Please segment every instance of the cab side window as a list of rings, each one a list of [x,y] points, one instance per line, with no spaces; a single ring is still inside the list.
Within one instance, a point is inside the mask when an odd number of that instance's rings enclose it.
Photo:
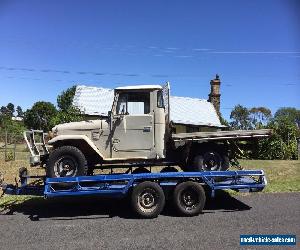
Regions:
[[[129,115],[148,114],[150,113],[150,93],[144,92],[134,92],[130,93],[120,93],[118,100],[117,107],[117,114]]]

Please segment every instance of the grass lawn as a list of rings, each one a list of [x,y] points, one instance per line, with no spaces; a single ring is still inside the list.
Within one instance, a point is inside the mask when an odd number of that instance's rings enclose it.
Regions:
[[[241,165],[246,169],[263,169],[266,175],[268,183],[267,187],[265,188],[263,192],[290,192],[294,191],[299,192],[300,190],[300,160],[295,160],[291,161],[287,160],[240,160]]]
[[[263,169],[267,177],[268,183],[267,187],[265,188],[263,192],[300,192],[300,161],[270,160],[240,160],[241,165],[246,169]],[[4,178],[6,183],[15,183],[15,178],[18,174],[19,167],[24,166],[30,170],[30,174],[37,174],[41,175],[44,173],[44,169],[38,168],[30,168],[27,160],[20,160],[16,161],[6,162],[2,159],[0,159],[0,172],[4,174]],[[42,197],[24,196],[12,196],[6,195],[0,198],[0,213],[2,212],[12,205],[16,205],[28,200],[42,199]],[[232,194],[240,194],[235,192],[229,192]]]

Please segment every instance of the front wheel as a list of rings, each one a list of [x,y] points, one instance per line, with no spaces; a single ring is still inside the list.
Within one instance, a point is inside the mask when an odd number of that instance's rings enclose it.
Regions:
[[[68,177],[83,176],[87,174],[87,162],[85,157],[81,151],[77,148],[73,146],[63,146],[54,150],[50,155],[47,163],[46,172],[47,177]]]

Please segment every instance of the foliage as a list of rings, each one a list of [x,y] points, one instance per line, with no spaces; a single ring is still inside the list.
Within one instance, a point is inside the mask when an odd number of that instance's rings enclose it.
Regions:
[[[298,128],[300,128],[300,110],[295,109],[297,108],[288,107],[284,107],[277,110],[274,116],[274,118],[279,119],[285,118],[290,121],[296,124],[297,124]]]
[[[251,129],[251,123],[250,114],[249,110],[241,105],[236,105],[232,111],[230,115],[230,119],[233,120],[230,122],[230,126],[234,129],[240,129],[244,130]]]
[[[15,113],[15,108],[14,104],[10,103],[8,103],[7,108],[8,113],[12,118],[14,111]]]
[[[6,106],[2,106],[0,110],[0,132],[1,134],[5,133],[5,131],[11,134],[17,135],[21,135],[25,129],[24,123],[22,121],[18,121],[12,120],[13,115],[14,111],[14,104],[10,103]]]
[[[220,118],[220,123],[225,126],[228,127],[231,125],[229,123],[221,114],[219,118]]]
[[[76,85],[75,85],[62,92],[57,98],[57,102],[59,110],[63,111],[67,111],[74,106],[72,106],[74,96],[76,91]]]
[[[57,112],[56,116],[53,117],[52,122],[54,124],[58,124],[65,123],[69,122],[82,121],[84,118],[81,113],[78,109],[74,107],[70,107],[68,110],[64,111]]]
[[[19,106],[17,106],[16,110],[18,118],[19,117],[23,117],[24,115],[24,113],[21,107]]]
[[[53,104],[49,102],[45,102],[41,101],[34,104],[32,108],[26,111],[24,115],[24,121],[27,127],[35,129],[41,129],[45,131],[49,131],[55,125],[68,122],[77,121],[83,120],[83,117],[79,109],[78,109],[72,105],[73,100],[76,89],[76,85],[72,87],[61,93],[57,98],[58,110],[56,108]]]
[[[265,107],[254,107],[250,109],[245,108],[241,105],[236,105],[232,111],[230,117],[232,121],[230,123],[231,127],[235,129],[257,129],[262,128],[267,125],[270,121],[272,117],[272,115],[271,110]]]
[[[0,110],[0,115],[3,116],[7,116],[12,117],[15,110],[14,108],[14,104],[10,103],[8,103],[7,106],[2,106]]]
[[[300,135],[300,131],[295,123],[291,122],[288,118],[283,118],[277,119],[275,118],[265,127],[273,130],[272,136],[266,139],[260,140],[257,142],[253,154],[254,157],[260,159],[297,159],[297,139]]]
[[[26,129],[23,122],[14,121],[7,117],[3,119],[0,128],[0,133],[2,134],[6,131],[11,134],[18,135],[22,135],[23,131],[26,130]]]
[[[73,106],[73,101],[76,90],[76,86],[71,86],[73,87],[69,88],[61,93],[57,98],[57,102],[59,110],[59,111],[55,117],[53,117],[53,123],[56,124],[64,123],[69,122],[80,121],[84,119],[84,118],[81,113],[80,110]]]
[[[257,129],[262,128],[267,125],[272,117],[272,114],[270,109],[263,107],[254,107],[249,110],[251,123],[251,127]]]
[[[252,149],[249,155],[251,158],[260,159],[297,159],[297,140],[300,136],[299,124],[300,118],[300,111],[294,108],[286,107],[288,108],[280,108],[275,114],[273,119],[270,109],[263,107],[254,107],[250,109],[237,104],[231,113],[230,117],[232,120],[230,123],[232,129],[259,129],[268,128],[273,130],[272,136],[268,138],[246,143],[243,147],[252,145]]]
[[[34,103],[34,104],[31,109],[29,109],[25,112],[24,117],[24,122],[27,127],[31,129],[40,129],[45,131],[49,131],[55,124],[53,122],[53,117],[57,116],[57,111],[55,107],[52,103],[48,102],[41,101]]]

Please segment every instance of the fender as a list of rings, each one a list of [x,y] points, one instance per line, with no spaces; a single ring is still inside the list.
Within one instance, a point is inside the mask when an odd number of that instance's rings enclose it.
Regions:
[[[49,146],[50,145],[53,145],[58,142],[60,141],[73,140],[82,140],[86,142],[104,161],[106,159],[103,155],[94,144],[87,136],[83,135],[59,135],[48,141]]]

